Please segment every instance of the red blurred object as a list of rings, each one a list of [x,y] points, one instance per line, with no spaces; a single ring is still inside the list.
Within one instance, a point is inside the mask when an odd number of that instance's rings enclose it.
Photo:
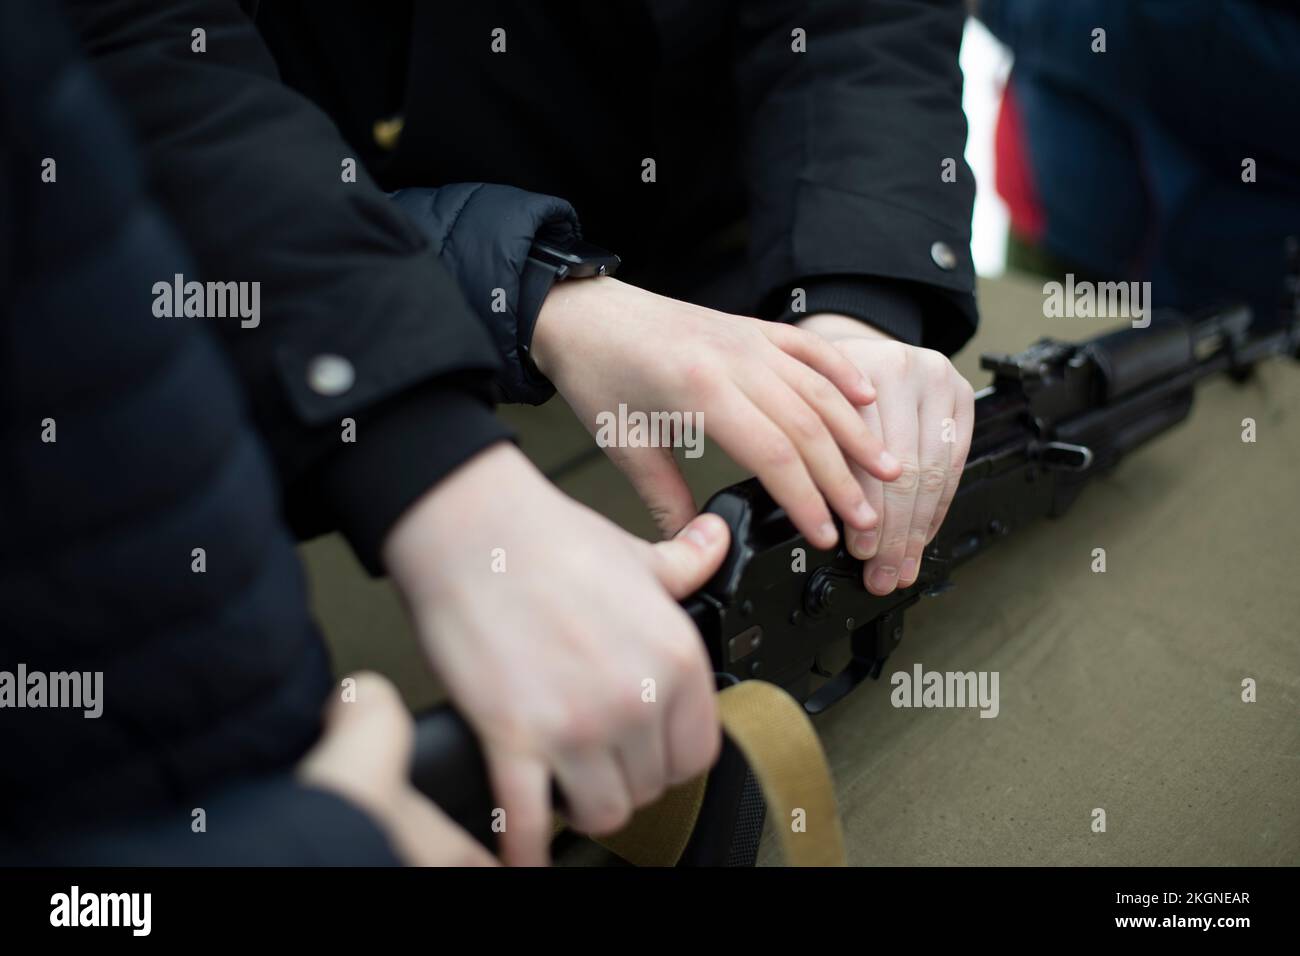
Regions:
[[[1046,226],[1045,213],[1035,185],[1022,118],[1014,93],[1014,86],[1009,81],[1005,88],[995,133],[995,181],[997,190],[1009,207],[1011,228],[1018,237],[1035,243],[1041,240]]]

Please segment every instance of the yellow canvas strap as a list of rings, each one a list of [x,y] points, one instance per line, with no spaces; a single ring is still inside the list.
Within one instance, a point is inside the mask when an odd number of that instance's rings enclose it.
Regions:
[[[797,701],[774,684],[749,680],[725,688],[718,697],[723,730],[744,756],[762,791],[771,827],[779,839],[785,862],[792,866],[843,866],[846,861],[841,824],[827,760],[811,721]],[[643,866],[673,866],[680,860],[698,820],[707,781],[707,774],[667,791],[657,802],[639,810],[623,830],[598,842],[633,864]]]

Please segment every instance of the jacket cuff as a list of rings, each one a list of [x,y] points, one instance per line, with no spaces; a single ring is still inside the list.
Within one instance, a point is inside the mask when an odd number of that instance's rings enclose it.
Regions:
[[[488,445],[514,437],[510,429],[493,414],[488,396],[443,381],[408,393],[376,410],[374,416],[357,422],[355,442],[345,443],[314,477],[322,504],[334,517],[365,569],[373,576],[383,576],[382,546],[388,532],[409,506],[455,468]]]
[[[241,856],[244,864],[335,866],[402,866],[387,836],[375,820],[359,807],[339,795],[292,780],[280,782],[268,789],[271,797],[257,789],[251,790],[247,816],[263,822],[261,832],[256,829],[247,834],[249,844]],[[283,835],[278,841],[268,833],[274,829]]]
[[[358,806],[332,793],[294,781],[286,796],[283,821],[295,838],[292,842],[302,849],[302,858],[313,865],[332,866],[401,866],[402,862],[378,823]],[[329,840],[321,840],[321,833],[329,834]]]
[[[799,284],[804,290],[804,310],[798,314],[788,308],[779,320],[792,322],[817,313],[832,312],[854,317],[910,345],[919,346],[923,338],[923,312],[920,298],[903,284],[886,280],[849,276],[845,277],[815,278]]]
[[[952,355],[971,338],[978,323],[978,311],[974,295],[934,285],[872,275],[839,275],[812,277],[775,292],[764,300],[760,315],[788,322],[819,312],[839,312],[859,319],[907,343]],[[796,286],[805,290],[805,309],[796,315],[790,308],[792,291]]]
[[[574,207],[562,199],[498,184],[461,183],[432,188],[404,188],[390,195],[393,202],[407,213],[430,241],[441,262],[455,277],[465,297],[491,334],[503,364],[496,381],[504,401],[539,405],[554,395],[554,387],[530,365],[526,349],[549,284],[539,280],[538,269],[530,266],[529,253],[537,237],[557,239],[582,236]]]

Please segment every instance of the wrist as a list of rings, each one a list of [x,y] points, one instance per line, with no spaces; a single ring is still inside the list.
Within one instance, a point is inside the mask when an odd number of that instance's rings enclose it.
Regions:
[[[375,406],[361,426],[363,437],[326,458],[311,475],[312,494],[307,497],[311,505],[322,510],[326,528],[335,527],[347,538],[360,562],[373,577],[384,574],[383,543],[396,524],[430,488],[435,487],[478,452],[511,438],[511,430],[493,414],[484,383],[467,375],[435,380]]]
[[[580,338],[582,330],[592,328],[616,313],[613,304],[632,288],[610,276],[561,280],[553,285],[543,302],[534,327],[530,355],[538,370],[552,382],[558,382],[568,359],[582,352]]]
[[[889,341],[898,341],[895,337],[860,319],[837,313],[821,312],[807,316],[796,323],[799,327],[813,332],[830,341],[852,338],[865,338]]]
[[[518,448],[510,442],[497,442],[475,455],[426,492],[395,523],[383,543],[383,559],[395,584],[410,604],[421,604],[445,576],[446,568],[464,560],[463,547],[472,535],[483,530],[485,509],[493,510],[492,497],[500,496],[509,501],[517,500],[521,482],[544,480]]]

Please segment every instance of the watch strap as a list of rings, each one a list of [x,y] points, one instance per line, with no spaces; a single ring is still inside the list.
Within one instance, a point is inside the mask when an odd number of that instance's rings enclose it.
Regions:
[[[526,374],[536,386],[553,388],[550,382],[537,368],[531,357],[530,350],[537,320],[543,303],[554,283],[560,279],[562,267],[528,256],[520,278],[517,318],[517,342],[520,361]]]

